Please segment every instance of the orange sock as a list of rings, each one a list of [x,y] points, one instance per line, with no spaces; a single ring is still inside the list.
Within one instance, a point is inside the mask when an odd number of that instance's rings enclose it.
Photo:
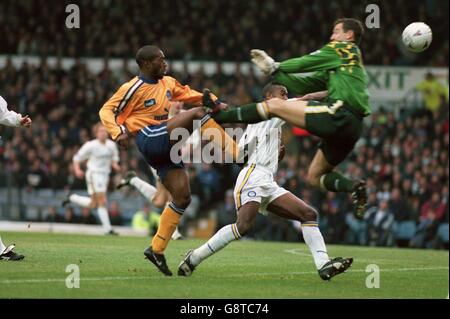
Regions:
[[[164,210],[161,215],[158,230],[154,237],[153,237],[151,245],[154,252],[160,254],[164,252],[180,220],[182,215],[182,211],[176,208],[173,203],[169,203]],[[179,210],[179,212],[176,211]]]
[[[210,118],[209,119],[205,117],[204,120],[202,119],[201,133],[203,134],[206,130],[210,128],[215,129],[220,133],[221,137],[221,141],[216,141],[213,135],[209,136],[210,140],[217,144],[220,143],[221,148],[226,153],[231,155],[234,162],[236,163],[239,151],[238,147],[236,143],[224,130],[214,119]]]

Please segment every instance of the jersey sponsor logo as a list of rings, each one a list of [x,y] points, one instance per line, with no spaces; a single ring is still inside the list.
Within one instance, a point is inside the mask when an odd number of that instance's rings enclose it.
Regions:
[[[155,98],[151,99],[144,101],[144,106],[147,108],[152,106],[156,104],[156,100],[154,99]]]
[[[247,195],[249,196],[247,197],[256,197],[256,192],[254,191],[249,191]]]
[[[172,98],[172,93],[168,90],[167,89],[166,95],[169,100],[173,99]]]

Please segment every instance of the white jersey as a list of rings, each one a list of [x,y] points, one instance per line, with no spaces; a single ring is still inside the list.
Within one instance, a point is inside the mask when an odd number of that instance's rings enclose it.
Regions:
[[[112,140],[108,139],[103,143],[96,139],[86,142],[74,156],[73,160],[77,162],[81,162],[87,160],[87,168],[88,172],[93,172],[98,173],[109,174],[111,171],[111,166],[112,162],[119,162],[119,154],[117,146]]]
[[[255,124],[250,124],[239,141],[239,146],[240,152],[248,153],[247,165],[255,164],[267,168],[274,174],[276,173],[278,166],[279,149],[281,138],[281,128],[285,123],[281,118],[275,118]]]
[[[13,111],[9,111],[7,107],[8,105],[6,101],[3,97],[0,96],[0,124],[3,125],[15,127],[19,127],[20,125],[21,115]]]

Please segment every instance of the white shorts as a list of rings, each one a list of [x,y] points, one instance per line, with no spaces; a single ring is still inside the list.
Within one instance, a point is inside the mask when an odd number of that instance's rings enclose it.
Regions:
[[[109,182],[109,174],[97,172],[93,172],[87,171],[85,176],[86,178],[86,182],[89,195],[91,195],[95,193],[106,193]]]
[[[287,190],[281,187],[274,181],[272,173],[268,169],[254,165],[250,165],[241,171],[237,179],[234,191],[234,196],[236,208],[238,210],[245,204],[249,202],[257,202],[261,204],[260,211],[263,215],[267,215],[267,206],[274,200],[288,192]]]

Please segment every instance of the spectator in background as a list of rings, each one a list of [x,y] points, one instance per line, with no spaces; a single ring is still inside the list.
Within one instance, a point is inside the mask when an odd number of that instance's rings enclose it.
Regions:
[[[146,230],[152,237],[156,232],[158,228],[160,220],[160,214],[155,212],[151,211],[149,203],[145,203],[142,210],[136,212],[133,217],[132,222],[132,226],[134,230]]]
[[[84,224],[93,225],[97,224],[97,221],[95,217],[91,212],[91,209],[86,207],[85,207],[81,209],[81,216],[79,220],[80,223]]]
[[[112,201],[109,208],[108,212],[110,217],[111,223],[111,225],[118,226],[119,226],[123,225],[122,212],[121,214],[120,208],[118,202],[114,201]]]
[[[442,99],[448,100],[448,91],[446,87],[438,81],[434,75],[430,72],[426,74],[426,75],[423,81],[416,85],[416,90],[420,92],[423,97],[426,110],[432,113],[438,113],[442,104]]]
[[[400,222],[414,220],[416,220],[418,216],[414,216],[412,208],[408,204],[407,200],[403,196],[399,188],[394,188],[391,193],[389,204],[390,210],[394,216],[395,221]]]
[[[45,222],[53,223],[57,223],[62,222],[62,218],[59,215],[56,207],[54,206],[50,206],[48,209],[47,215],[45,219]]]
[[[220,180],[219,175],[216,169],[210,164],[202,163],[201,166],[201,170],[199,174],[199,181],[204,193],[204,206],[209,207],[214,206],[214,202],[218,199],[216,197],[220,189]]]
[[[345,221],[345,217],[344,210],[340,208],[341,204],[340,194],[329,192],[326,193],[326,198],[322,205],[321,210],[327,226],[324,235],[326,242],[333,243],[337,243],[343,241],[345,234],[346,228]]]
[[[420,223],[418,227],[417,232],[414,237],[411,241],[411,246],[418,248],[431,248],[439,225],[444,219],[444,216],[446,208],[446,204],[442,201],[438,192],[434,192],[430,200],[426,201],[422,206],[420,212]]]
[[[233,191],[234,190],[230,189],[226,191],[225,196],[224,202],[220,204],[220,205],[217,210],[217,223],[215,233],[223,227],[234,222],[236,219],[236,209],[234,200]]]
[[[445,203],[441,198],[439,193],[435,191],[432,195],[431,199],[424,203],[422,207],[421,208],[420,215],[420,219],[421,221],[426,220],[441,220],[444,215],[445,211]]]
[[[149,231],[150,229],[150,207],[148,203],[145,203],[142,209],[142,210],[137,211],[134,215],[132,221],[132,228],[135,230],[144,230]]]
[[[392,224],[394,220],[394,217],[389,207],[389,201],[383,198],[380,202],[378,207],[373,207],[368,210],[366,214],[365,218],[367,225],[368,244],[372,246],[386,246],[388,242],[389,237]]]
[[[69,223],[74,224],[79,223],[79,221],[72,207],[67,207],[64,212],[64,218],[62,222],[65,223]]]

